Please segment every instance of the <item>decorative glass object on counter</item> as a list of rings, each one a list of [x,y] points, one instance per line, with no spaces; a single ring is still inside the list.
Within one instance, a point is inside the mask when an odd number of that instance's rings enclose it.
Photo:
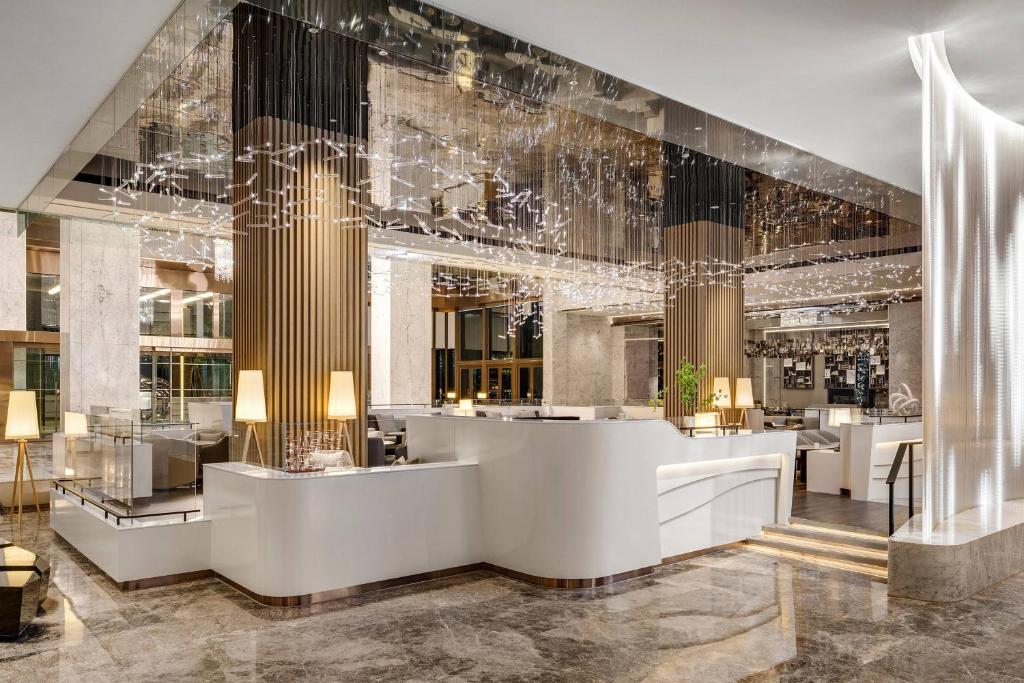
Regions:
[[[320,423],[285,423],[284,428],[284,467],[286,471],[295,473],[323,471],[327,468],[349,468],[355,466],[351,454],[347,449],[346,434],[339,429],[330,428]]]

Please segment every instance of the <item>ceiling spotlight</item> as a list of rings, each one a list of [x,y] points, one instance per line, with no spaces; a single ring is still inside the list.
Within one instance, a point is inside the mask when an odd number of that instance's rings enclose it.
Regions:
[[[310,34],[318,34],[320,30],[317,26],[311,26],[307,29]]]

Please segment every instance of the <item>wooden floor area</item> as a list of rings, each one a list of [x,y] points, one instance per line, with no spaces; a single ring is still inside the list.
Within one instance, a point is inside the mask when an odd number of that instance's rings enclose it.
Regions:
[[[803,484],[797,482],[793,495],[792,516],[815,521],[852,526],[888,534],[888,504],[882,503],[853,500],[847,496],[808,492]],[[895,524],[898,529],[907,519],[908,507],[897,505],[895,509]]]

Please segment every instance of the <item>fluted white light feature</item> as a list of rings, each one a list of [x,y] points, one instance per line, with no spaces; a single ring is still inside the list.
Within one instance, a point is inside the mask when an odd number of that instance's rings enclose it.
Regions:
[[[1024,335],[1024,128],[986,109],[965,91],[948,64],[941,32],[911,38],[911,51],[923,83],[923,189],[924,382],[923,407],[926,478],[924,507],[926,529],[961,511],[979,507],[983,516],[998,515],[1003,501],[1024,497],[1024,362],[1020,346]]]

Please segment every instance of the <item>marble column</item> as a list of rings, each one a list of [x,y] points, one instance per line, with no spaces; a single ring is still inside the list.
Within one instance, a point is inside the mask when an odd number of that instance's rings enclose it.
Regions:
[[[557,292],[549,291],[544,294],[544,386],[545,402],[554,405],[610,405],[616,403],[613,386],[613,371],[617,364],[611,361],[613,353],[613,333],[607,317],[565,310],[569,305]]]
[[[889,308],[889,394],[899,391],[901,384],[906,384],[916,398],[920,399],[922,395],[922,362],[923,358],[922,337],[922,302],[891,304]]]
[[[140,238],[137,229],[78,219],[62,219],[60,229],[60,342],[61,362],[60,367],[61,411],[89,412],[92,405],[134,409],[139,408],[139,330]]]
[[[431,371],[433,319],[431,285],[432,267],[429,262],[403,259],[374,257],[371,264],[371,298],[370,315],[371,383],[370,402],[375,406],[417,404],[429,404],[431,400]]]
[[[24,234],[18,235],[17,214],[10,212],[0,212],[0,330],[22,331],[26,329],[26,240]]]

